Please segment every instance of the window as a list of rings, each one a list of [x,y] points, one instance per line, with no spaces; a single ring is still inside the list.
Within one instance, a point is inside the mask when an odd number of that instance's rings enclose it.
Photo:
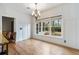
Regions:
[[[41,22],[39,22],[39,32],[41,32]]]
[[[49,23],[50,22],[46,21],[44,23],[44,32],[43,30],[44,34],[45,35],[49,35],[50,33],[49,32],[50,30]]]
[[[38,24],[36,24],[36,34],[38,34]]]
[[[51,21],[51,35],[60,36],[61,36],[61,25],[62,23],[61,18],[57,18]]]
[[[36,23],[36,34],[46,35],[55,36],[62,36],[62,20],[61,16],[57,16],[57,17],[48,18],[47,21],[45,18],[42,22],[40,19],[40,21]]]
[[[43,26],[42,31],[45,31],[45,22],[43,22]]]

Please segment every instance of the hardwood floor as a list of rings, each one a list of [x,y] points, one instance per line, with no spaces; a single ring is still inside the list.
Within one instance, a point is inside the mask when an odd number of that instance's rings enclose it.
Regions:
[[[79,54],[79,50],[76,50],[71,48],[63,47],[58,45],[52,44],[45,42],[33,39],[27,39],[29,40],[25,40],[17,43],[16,44],[12,43],[9,44],[9,55],[75,55]]]

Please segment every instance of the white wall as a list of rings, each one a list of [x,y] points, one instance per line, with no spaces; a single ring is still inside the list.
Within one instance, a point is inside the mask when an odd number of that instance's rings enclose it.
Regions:
[[[2,16],[13,17],[15,18],[15,26],[14,24],[15,28],[14,30],[16,33],[16,41],[19,41],[30,38],[31,34],[31,16],[23,12],[22,11],[21,6],[17,6],[21,4],[11,4],[7,3],[5,4],[0,4],[0,32],[2,32]],[[22,27],[22,30],[20,30],[20,27]]]
[[[35,19],[32,23],[33,25],[32,26],[34,29],[32,31],[33,36],[32,34],[33,38],[35,38],[46,41],[55,43],[63,45],[74,48],[79,49],[79,43],[78,45],[79,41],[79,35],[78,37],[79,33],[79,26],[78,28],[79,24],[78,21],[79,23],[79,4],[62,4],[49,10],[45,11],[41,13],[41,17],[39,18],[43,18],[53,16],[60,15],[61,13],[63,20],[63,30],[64,34],[63,32],[63,38],[50,37],[46,36],[39,35],[35,35]],[[64,41],[65,40],[68,42],[64,43]]]

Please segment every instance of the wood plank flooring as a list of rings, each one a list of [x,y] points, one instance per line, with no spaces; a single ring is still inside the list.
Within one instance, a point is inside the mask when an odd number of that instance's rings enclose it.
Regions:
[[[19,42],[15,43],[17,44],[11,43],[9,45],[9,55],[78,55],[79,54],[79,50],[71,49],[72,48],[63,47],[58,45],[52,44],[38,40],[33,39],[30,39],[26,40]]]

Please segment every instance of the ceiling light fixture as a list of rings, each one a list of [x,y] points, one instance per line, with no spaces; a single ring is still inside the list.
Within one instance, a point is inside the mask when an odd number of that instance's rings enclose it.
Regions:
[[[40,11],[37,9],[37,3],[35,3],[35,8],[32,13],[32,16],[34,16],[36,20],[37,20],[40,15]]]

